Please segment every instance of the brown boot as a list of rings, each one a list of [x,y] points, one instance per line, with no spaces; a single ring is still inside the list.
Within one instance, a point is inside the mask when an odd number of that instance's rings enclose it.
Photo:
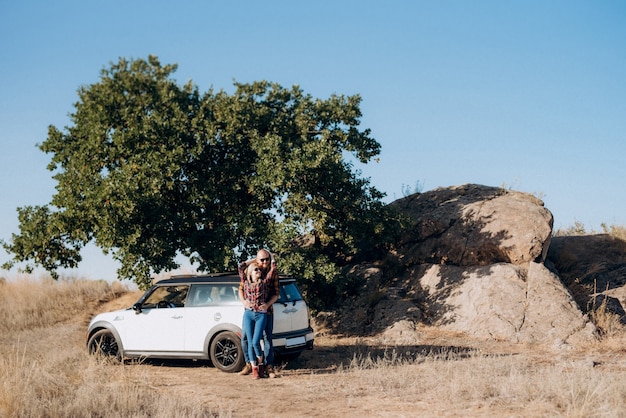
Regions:
[[[255,380],[260,378],[259,373],[259,367],[257,366],[252,366],[252,378],[255,379]]]
[[[260,378],[264,378],[268,376],[266,374],[265,372],[265,368],[264,361],[263,357],[257,357],[257,363],[259,370],[259,376]]]
[[[250,363],[246,363],[244,367],[238,374],[243,376],[248,375],[252,372],[252,367]]]

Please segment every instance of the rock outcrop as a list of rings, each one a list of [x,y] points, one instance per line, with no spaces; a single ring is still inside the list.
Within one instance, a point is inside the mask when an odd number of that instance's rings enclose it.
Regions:
[[[425,268],[424,274],[417,274],[416,281],[427,296],[425,307],[431,314],[431,324],[446,329],[463,332],[479,338],[490,338],[515,342],[544,343],[557,346],[590,338],[593,333],[593,326],[587,321],[567,290],[556,276],[540,263],[530,262],[528,266],[500,263],[487,266],[465,268],[453,266],[430,265]]]
[[[409,196],[392,203],[413,222],[398,239],[395,252],[386,261],[353,266],[349,273],[358,277],[363,285],[358,297],[347,303],[343,311],[332,319],[341,331],[351,333],[388,334],[399,329],[404,338],[419,338],[418,325],[422,323],[474,337],[513,342],[547,344],[556,347],[595,339],[596,330],[556,274],[545,265],[552,233],[553,217],[540,200],[529,194],[498,188],[469,184]]]
[[[462,266],[479,266],[502,262],[506,263],[519,264],[535,261],[541,262],[545,259],[552,231],[553,219],[551,212],[545,208],[540,200],[529,194],[491,187],[470,184],[431,191],[423,194],[415,194],[391,203],[413,222],[414,226],[401,237],[397,244],[398,250],[405,258],[406,264],[423,263],[441,263]]]
[[[623,308],[626,304],[626,242],[607,234],[596,234],[579,236],[560,236],[554,237],[548,253],[548,260],[558,272],[560,279],[570,288],[577,303],[584,311],[596,309],[604,304],[605,310],[619,317],[622,323],[626,323],[626,313]]]

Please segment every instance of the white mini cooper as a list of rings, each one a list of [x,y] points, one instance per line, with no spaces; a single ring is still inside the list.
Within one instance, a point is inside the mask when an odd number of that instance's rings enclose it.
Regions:
[[[234,272],[210,275],[177,276],[157,282],[130,308],[96,315],[89,324],[87,335],[87,347],[91,354],[99,353],[121,359],[130,358],[199,359],[210,360],[213,365],[224,372],[237,372],[244,366],[244,359],[241,343],[241,328],[244,308],[238,297],[239,277]],[[314,333],[310,324],[308,308],[293,278],[280,277],[280,297],[274,305],[274,316],[273,343],[275,355],[286,358],[297,357],[302,351],[313,348]]]

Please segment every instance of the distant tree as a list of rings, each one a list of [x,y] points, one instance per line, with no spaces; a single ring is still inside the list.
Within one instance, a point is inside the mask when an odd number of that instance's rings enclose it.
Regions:
[[[383,196],[343,157],[350,154],[364,164],[379,154],[380,146],[367,129],[359,130],[361,97],[333,95],[325,100],[311,98],[297,86],[289,89],[264,81],[236,85],[234,94],[211,90],[203,94],[190,82],[180,87],[171,77],[177,65],[162,65],[154,55],[146,60],[121,60],[102,70],[99,82],[80,88],[70,126],[61,131],[50,125],[47,139],[38,147],[53,156],[48,167],[57,183],[56,192],[48,206],[18,208],[20,230],[4,248],[15,256],[4,268],[26,261],[28,270],[40,265],[54,274],[59,267],[76,267],[81,260],[80,249],[91,240],[121,263],[119,279],[132,279],[143,288],[150,283],[149,275],[176,268],[175,256],[180,253],[205,270],[234,269],[237,261],[253,254],[259,247],[268,246],[280,255],[283,266],[303,275],[312,283],[335,283],[339,266],[382,249],[396,228],[395,217],[380,200]]]
[[[402,187],[402,191],[403,197],[406,197],[413,194],[420,193],[422,192],[424,188],[423,186],[423,182],[417,180],[412,188],[408,185],[402,184],[401,189]]]

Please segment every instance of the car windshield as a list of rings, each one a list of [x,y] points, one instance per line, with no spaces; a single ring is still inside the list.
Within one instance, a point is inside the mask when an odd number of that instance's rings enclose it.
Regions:
[[[299,301],[303,299],[301,294],[295,282],[287,282],[285,283],[281,283],[280,288],[280,294],[279,298],[277,302],[282,303],[286,303],[295,301]]]

